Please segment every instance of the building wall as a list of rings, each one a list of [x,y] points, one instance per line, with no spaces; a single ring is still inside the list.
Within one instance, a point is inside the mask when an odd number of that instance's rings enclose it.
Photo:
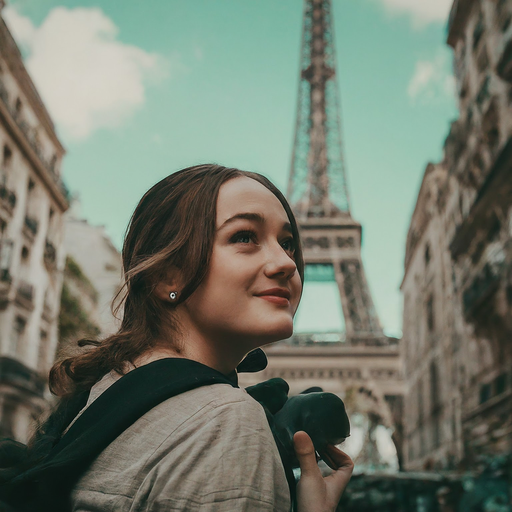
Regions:
[[[445,144],[443,162],[427,167],[409,229],[406,251],[405,273],[402,288],[404,296],[403,353],[407,391],[405,406],[405,468],[453,467],[512,450],[511,348],[512,260],[511,240],[512,168],[512,0],[492,2],[463,0],[454,2],[448,26],[448,42],[454,50],[454,66],[461,116],[453,123]]]
[[[431,165],[427,167],[409,232],[406,260],[406,270],[402,286],[404,302],[402,353],[406,383],[405,412],[405,467],[415,470],[433,467],[451,467],[461,460],[461,431],[459,427],[461,412],[460,392],[456,376],[463,326],[456,320],[461,317],[454,296],[454,289],[451,260],[446,229],[446,192],[452,180],[443,164]]]
[[[120,322],[112,315],[111,305],[112,300],[119,290],[122,283],[122,265],[121,256],[106,233],[103,226],[93,226],[83,219],[79,218],[70,210],[66,216],[64,244],[66,251],[80,266],[98,293],[97,302],[97,316],[95,322],[101,330],[100,336],[106,336],[117,331]]]
[[[64,150],[55,133],[52,122],[25,69],[19,52],[2,18],[0,10],[0,431],[25,441],[31,419],[42,408],[45,389],[43,375],[47,372],[53,360],[58,338],[57,324],[65,254],[63,248],[63,213],[68,207],[65,191],[60,178],[60,168]]]
[[[472,335],[466,338],[465,351],[468,355],[465,380],[463,384],[463,411],[462,424],[465,457],[470,462],[479,458],[482,453],[497,454],[512,450],[512,409],[511,386],[512,351],[509,340],[512,334],[511,316],[512,312],[511,274],[512,262],[512,233],[510,221],[512,210],[512,181],[510,169],[512,165],[512,0],[500,0],[496,2],[468,2],[464,11],[462,5],[452,11],[449,42],[454,49],[460,95],[461,120],[465,127],[464,138],[452,136],[447,145],[447,158],[459,183],[459,199],[462,220],[456,227],[450,246],[461,313]]]

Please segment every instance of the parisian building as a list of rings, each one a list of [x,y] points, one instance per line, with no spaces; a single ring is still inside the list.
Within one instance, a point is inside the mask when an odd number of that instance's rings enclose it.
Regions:
[[[67,193],[61,179],[61,165],[64,149],[56,134],[52,121],[23,63],[22,56],[1,15],[2,2],[0,0],[0,437],[7,436],[26,442],[32,421],[45,405],[46,375],[52,363],[58,339],[58,317],[65,259],[63,243],[63,215],[68,207]]]
[[[112,334],[118,330],[120,323],[114,316],[112,310],[112,301],[119,291],[122,284],[122,260],[119,252],[112,242],[106,231],[104,226],[96,226],[91,224],[78,213],[78,203],[73,201],[72,208],[65,214],[64,235],[64,246],[69,258],[76,262],[92,285],[96,292],[95,301],[95,307],[85,306],[92,320],[98,328],[100,337],[105,337]],[[77,297],[81,295],[85,305],[89,302],[87,290],[82,294],[77,291]]]
[[[453,3],[448,24],[448,43],[454,52],[454,67],[460,115],[452,124],[445,145],[443,162],[427,166],[407,236],[404,279],[402,285],[404,309],[402,353],[406,383],[404,456],[406,469],[471,467],[475,462],[512,452],[512,256],[512,0],[484,1],[460,0]]]

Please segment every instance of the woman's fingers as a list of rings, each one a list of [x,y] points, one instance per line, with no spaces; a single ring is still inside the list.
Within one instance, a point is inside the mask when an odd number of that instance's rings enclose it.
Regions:
[[[298,431],[293,437],[295,452],[300,465],[301,473],[303,475],[308,475],[314,473],[321,473],[318,467],[316,455],[313,443],[307,433],[303,431]]]
[[[298,512],[317,512],[334,511],[351,476],[353,467],[353,463],[349,456],[334,446],[328,446],[328,452],[337,468],[330,476],[324,478],[318,466],[314,446],[307,432],[300,431],[295,434],[293,439],[296,455],[300,464],[301,474],[297,489]]]
[[[353,472],[354,464],[351,458],[344,452],[334,446],[330,445],[328,449],[329,454],[336,464],[338,468],[330,475],[325,479],[328,481],[329,489],[331,496],[337,503],[349,482]]]
[[[353,469],[354,464],[351,458],[344,452],[333,445],[328,445],[327,450],[329,454],[332,459],[336,464],[338,469],[346,468],[349,469]]]

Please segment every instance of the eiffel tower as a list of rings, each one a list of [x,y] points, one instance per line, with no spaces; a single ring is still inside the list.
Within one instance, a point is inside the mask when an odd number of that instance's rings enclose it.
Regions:
[[[375,345],[388,343],[380,324],[368,286],[361,257],[361,242],[362,226],[351,217],[343,153],[333,28],[332,23],[332,9],[330,0],[305,0],[296,130],[288,189],[288,198],[297,217],[302,235],[306,265],[306,283],[334,280],[338,287],[344,326],[340,341]],[[294,341],[305,339],[299,332]]]
[[[364,435],[366,441],[355,461],[361,470],[374,470],[382,466],[375,442],[374,430],[379,424],[392,429],[399,464],[401,459],[403,387],[398,340],[384,335],[368,287],[361,258],[361,242],[362,226],[351,217],[343,155],[341,125],[330,0],[304,0],[304,14],[296,130],[289,184],[288,197],[298,221],[306,265],[303,297],[296,318],[294,335],[289,339],[265,348],[269,363],[263,372],[239,375],[241,384],[247,386],[274,377],[284,378],[290,384],[290,394],[295,394],[316,385],[343,397],[349,413],[360,413],[367,417],[368,430]],[[334,322],[330,302],[338,302],[339,320]],[[315,325],[302,322],[302,318],[317,320]],[[309,302],[308,295],[321,292]]]

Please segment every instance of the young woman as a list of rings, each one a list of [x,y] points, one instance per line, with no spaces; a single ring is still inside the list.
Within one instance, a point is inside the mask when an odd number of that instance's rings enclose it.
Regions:
[[[88,395],[85,411],[110,388],[144,368],[150,370],[167,358],[192,361],[236,382],[236,368],[248,353],[259,347],[291,336],[294,316],[300,300],[304,267],[296,222],[284,195],[262,175],[214,165],[202,165],[178,171],[156,184],[143,196],[132,217],[122,250],[125,273],[124,314],[119,332],[79,355],[56,364],[50,374],[51,391],[67,400],[85,391]],[[74,486],[71,499],[74,512],[97,511],[226,511],[289,512],[290,496],[285,474],[263,407],[243,390],[228,383],[216,383],[191,389],[155,405],[121,433],[99,454]],[[321,477],[312,443],[306,432],[298,432],[293,439],[302,474],[298,489],[298,508],[300,512],[334,511],[352,472],[352,460],[333,446],[330,453],[340,468],[328,478]],[[70,425],[62,424],[61,429],[66,432]],[[169,379],[184,377],[170,374]]]

